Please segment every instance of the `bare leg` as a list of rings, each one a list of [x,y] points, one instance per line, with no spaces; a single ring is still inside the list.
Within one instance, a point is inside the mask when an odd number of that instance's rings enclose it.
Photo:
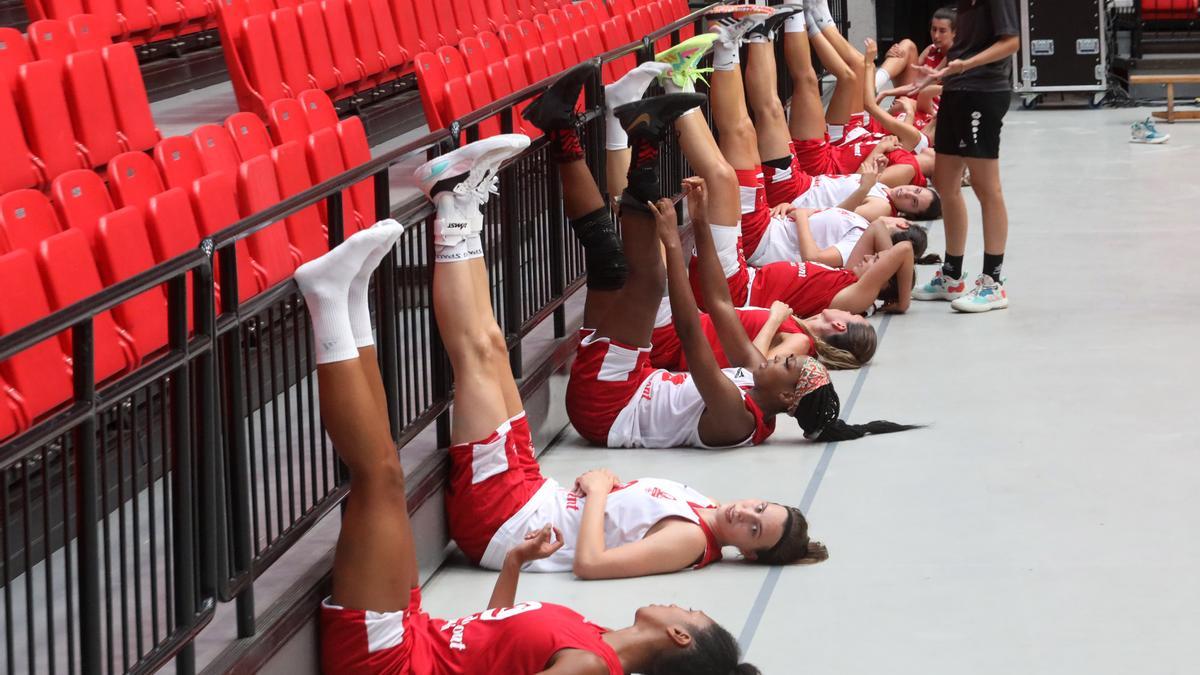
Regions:
[[[946,255],[964,256],[967,236],[967,212],[961,185],[965,164],[964,159],[960,156],[940,154],[936,163],[934,178],[935,186],[942,198],[946,241]]]
[[[809,140],[824,139],[826,130],[825,111],[821,100],[819,83],[811,58],[811,48],[808,35],[805,31],[784,33],[785,56],[793,85],[793,92],[789,125],[791,137],[797,140]]]
[[[754,112],[759,154],[764,161],[778,160],[791,157],[791,135],[782,103],[778,97],[777,72],[774,44],[769,42],[749,43],[745,78],[746,100]]]
[[[577,160],[568,162],[560,162],[559,167],[564,203],[564,213],[569,220],[579,219],[606,207],[605,201],[585,161]],[[589,288],[586,296],[583,322],[584,326],[595,327],[602,317],[606,315],[618,296],[620,290],[600,290],[596,288]],[[610,159],[615,155],[624,153],[626,170],[621,177],[621,190],[624,190],[630,155],[630,150],[609,152]],[[620,192],[612,192],[609,194],[620,194]]]
[[[836,77],[837,82],[825,115],[826,123],[833,125],[845,125],[853,114],[863,110],[862,88],[859,77],[861,58],[851,64],[844,59],[827,37],[827,32],[836,33],[836,29],[821,33],[811,38],[812,46],[825,69]]]
[[[322,420],[341,458],[349,469],[351,486],[336,549],[333,571],[333,602],[344,607],[382,612],[400,611],[407,608],[411,589],[417,584],[418,574],[414,542],[407,510],[403,470],[385,416],[380,416],[373,391],[375,384],[368,375],[364,359],[355,359],[318,365],[320,407]]]
[[[886,57],[880,68],[886,70],[895,87],[911,83],[912,79],[912,71],[911,66],[915,65],[920,55],[920,51],[914,42],[906,38],[897,43],[894,48],[898,50],[900,54]]]
[[[966,158],[965,163],[971,174],[973,191],[981,203],[984,234],[984,249],[986,253],[1002,255],[1005,251],[1008,229],[1008,217],[1002,190],[998,160]]]
[[[711,222],[732,227],[737,225],[741,218],[740,195],[736,173],[723,154],[704,119],[697,115],[687,115],[676,121],[681,148],[690,165],[697,175],[705,179],[709,194],[708,215]]]
[[[606,174],[608,194],[611,200],[621,196],[627,184],[627,176],[631,160],[632,150],[627,148],[623,150],[607,150]]]
[[[713,120],[720,137],[719,146],[727,161],[737,170],[757,170],[761,164],[758,148],[758,140],[754,125],[750,120],[747,108],[740,67],[725,71],[715,71],[711,77],[710,98]]]
[[[594,324],[598,335],[632,347],[649,347],[661,299],[666,287],[666,271],[661,254],[653,216],[635,208],[623,207],[621,215],[622,232],[629,273],[624,287],[615,293],[611,310]]]

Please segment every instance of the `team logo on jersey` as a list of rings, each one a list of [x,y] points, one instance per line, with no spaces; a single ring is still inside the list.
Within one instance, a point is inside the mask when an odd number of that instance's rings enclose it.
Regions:
[[[653,487],[646,491],[650,496],[655,498],[673,501],[677,501],[677,498],[658,487]]]

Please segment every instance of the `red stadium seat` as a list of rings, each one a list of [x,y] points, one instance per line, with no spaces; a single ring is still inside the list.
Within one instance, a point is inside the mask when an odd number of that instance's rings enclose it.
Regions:
[[[39,416],[72,398],[73,385],[59,341],[51,337],[0,363],[0,375],[11,388],[9,394],[17,404],[26,426]],[[24,249],[0,256],[0,334],[11,333],[49,314],[49,307],[33,255]]]
[[[469,70],[469,66],[463,55],[458,49],[451,47],[442,47],[437,50],[437,54],[442,63],[443,69],[445,73],[446,80],[450,80],[462,77],[464,78]]]
[[[261,288],[266,289],[290,277],[295,267],[289,248],[285,224],[278,221],[246,237],[252,262]],[[243,217],[250,216],[274,205],[280,201],[278,185],[271,157],[261,156],[241,163],[238,172],[238,191],[240,211]]]
[[[524,89],[531,84],[522,58],[518,56],[511,56],[504,60],[504,65],[508,73],[508,80],[514,93]],[[517,104],[518,120],[523,128],[525,133],[532,138],[537,138],[542,132],[533,125],[524,121],[519,115],[528,107],[532,99]]]
[[[106,47],[103,51],[109,86],[119,128],[126,140],[125,144],[128,150],[150,150],[161,138],[154,124],[144,83],[133,47],[127,42]]]
[[[108,164],[107,173],[110,191],[118,207],[134,207],[140,210],[145,217],[147,213],[149,199],[165,189],[157,167],[149,156],[140,152],[128,152],[117,156]]]
[[[289,141],[304,143],[307,136],[310,132],[303,105],[296,99],[281,99],[268,106],[268,117],[270,134],[274,145],[279,145]]]
[[[14,435],[24,426],[19,419],[20,415],[16,403],[11,400],[8,393],[11,387],[0,378],[0,442]]]
[[[556,41],[551,41],[542,46],[542,52],[548,74],[552,76],[562,72],[568,66],[565,63],[561,52]]]
[[[242,112],[233,114],[227,118],[224,125],[235,146],[242,161],[255,157],[268,154],[273,144],[268,132],[261,118],[251,113]]]
[[[573,37],[565,37],[558,40],[558,49],[563,62],[564,68],[569,68],[578,64],[581,60],[578,55],[575,48],[575,43]]]
[[[3,26],[0,30],[0,83],[7,92],[15,85],[20,65],[34,60],[32,51],[21,32],[14,28]]]
[[[204,164],[191,136],[175,136],[164,139],[157,144],[154,151],[154,158],[164,179],[165,185],[169,188],[177,187],[190,190],[193,182],[205,174]]]
[[[280,70],[282,81],[291,97],[305,89],[319,85],[310,71],[304,51],[304,44],[296,9],[289,7],[271,11],[269,16],[270,24],[270,34],[274,36],[274,46],[275,54]],[[331,88],[336,87],[336,78],[331,67],[326,72],[326,83]],[[272,101],[265,102],[268,107]]]
[[[211,236],[237,222],[240,218],[237,202],[230,197],[237,193],[237,183],[234,172],[221,171],[206,175],[196,180],[191,190],[192,205],[202,237]],[[237,294],[239,301],[245,301],[254,296],[259,290],[256,277],[250,259],[247,241],[243,239],[236,242],[234,246],[236,261],[238,290]],[[214,262],[217,268],[214,274],[220,280],[219,264],[220,252]]]
[[[52,59],[61,61],[76,48],[68,27],[65,21],[53,19],[44,19],[30,23],[27,29],[27,38],[36,59]]]
[[[356,50],[346,11],[345,0],[321,0],[321,6],[334,64],[342,76],[343,84],[352,85],[352,88],[362,89],[364,85],[370,85],[370,81],[364,82],[372,72],[378,72],[378,67],[373,71],[366,70],[369,65],[360,61]]]
[[[485,31],[478,34],[476,37],[488,63],[495,63],[501,61],[509,55],[500,39],[496,33],[489,31]]]
[[[99,231],[95,246],[101,275],[106,285],[112,285],[145,271],[155,264],[142,213],[135,208],[124,208],[106,215],[100,220]],[[130,346],[139,361],[144,361],[147,357],[167,344],[167,307],[166,298],[162,287],[155,287],[115,307],[113,313],[118,324],[128,334]]]
[[[116,0],[117,9],[123,18],[122,25],[124,31],[128,34],[143,34],[151,35],[158,32],[158,26],[147,0]],[[99,13],[92,9],[89,3],[89,12],[94,13]]]
[[[457,44],[457,37],[453,38],[442,34],[437,18],[437,10],[433,0],[408,0],[414,15],[419,38],[424,45],[426,49],[435,50],[442,46]],[[406,0],[393,0],[393,6],[398,2],[405,2]]]
[[[299,95],[298,99],[303,107],[310,130],[335,127],[338,121],[337,112],[330,98],[323,92],[316,90],[306,90]]]
[[[504,62],[492,63],[487,67],[486,76],[493,100],[499,100],[512,94],[515,90],[510,78],[507,66]],[[519,116],[527,102],[513,106],[512,113],[512,132],[517,133],[525,133],[524,125],[529,124]],[[499,117],[501,121],[506,113],[501,113]]]
[[[564,12],[559,8],[549,9],[548,13],[555,26],[557,34],[559,39],[571,37],[576,27],[571,25],[570,20]]]
[[[411,57],[420,52],[433,50],[439,45],[425,42],[419,28],[415,11],[411,0],[379,0],[386,3],[393,23],[394,30],[399,39],[400,44]]]
[[[303,40],[305,56],[310,74],[316,87],[340,95],[342,87],[347,87],[358,80],[357,72],[342,74],[335,65],[324,23],[324,17],[319,4],[316,0],[298,5],[295,10]]]
[[[51,178],[72,169],[88,166],[87,157],[73,135],[69,109],[64,92],[61,63],[49,60],[40,60],[21,65],[17,86],[17,106],[25,134],[35,155],[43,162],[46,175]]]
[[[174,0],[148,0],[148,4],[154,20],[160,31],[176,34],[182,32],[186,21],[182,3],[178,3]]]
[[[180,188],[172,188],[153,196],[147,203],[147,222],[149,239],[156,261],[162,262],[195,249],[200,244],[200,236],[187,191]]]
[[[23,188],[30,188],[45,182],[45,177],[37,161],[28,147],[17,110],[9,90],[0,83],[0,147],[5,148],[5,158],[0,163],[0,193]]]
[[[547,14],[539,14],[534,17],[533,22],[537,29],[540,43],[544,44],[552,42],[556,42],[559,38],[557,25],[551,17]]]
[[[336,128],[344,164],[349,169],[357,167],[370,161],[372,157],[366,133],[360,118],[353,116],[338,123]],[[373,177],[368,177],[350,187],[350,194],[359,217],[358,228],[362,229],[370,226],[376,221],[375,212],[375,194]]]
[[[540,47],[542,43],[540,33],[531,18],[519,21],[517,21],[516,26],[523,38],[526,50]]]
[[[646,6],[644,10],[652,19],[655,30],[662,28],[673,22],[673,18],[669,18],[663,11],[663,7],[661,3],[654,2]],[[659,51],[665,50],[671,46],[670,37],[670,33],[660,38],[656,43],[656,50]]]
[[[524,59],[524,63],[527,75],[531,85],[539,82],[545,79],[549,76],[548,70],[544,55],[540,48],[534,48],[527,52]]]
[[[527,20],[532,19],[532,14],[527,6],[524,8],[522,0],[502,0],[505,10],[505,14],[511,22],[516,22],[522,20]]]
[[[41,241],[62,231],[59,221],[49,201],[41,192],[30,189],[20,189],[0,196],[0,238],[7,242],[8,250],[24,249],[32,253],[36,252]]]
[[[103,290],[103,284],[91,249],[85,236],[76,230],[58,233],[42,242],[39,250],[40,266],[50,307],[56,312]],[[93,365],[96,382],[102,381],[136,365],[136,357],[122,346],[128,336],[117,325],[111,313],[106,310],[93,315]],[[62,351],[70,358],[73,353],[71,331],[65,331],[59,335]]]
[[[527,49],[525,43],[523,35],[517,27],[513,24],[505,24],[499,28],[499,39],[504,48],[506,55],[523,55]]]
[[[364,66],[366,72],[383,82],[393,78],[395,74],[388,71],[403,64],[388,61],[381,50],[375,29],[371,8],[368,0],[345,0],[343,4],[355,44],[359,60]]]
[[[73,122],[80,141],[87,148],[90,161],[94,166],[101,166],[126,149],[123,144],[124,137],[119,130],[114,107],[110,94],[103,60],[100,51],[90,50],[67,55],[65,62],[65,91]]]
[[[471,101],[471,96],[468,88],[466,76],[449,80],[445,85],[443,95],[446,117],[445,121],[447,126],[454,121],[460,120],[474,111],[475,107]]]
[[[438,31],[446,45],[455,45],[466,36],[463,31],[459,28],[453,14],[444,3],[432,2],[429,0],[415,0],[419,4],[422,2],[429,2],[435,9],[435,18],[438,27]]]
[[[623,18],[615,17],[602,25],[601,34],[606,50],[610,51],[621,48],[633,41],[624,22]],[[637,65],[636,58],[632,53],[612,62],[612,80],[618,79],[628,72]]]
[[[573,38],[576,54],[581,62],[595,57],[602,53],[602,50],[597,50],[590,40],[586,29],[580,29],[574,34]]]
[[[471,11],[470,5],[468,0],[457,0],[454,2],[448,3],[443,11],[450,15],[454,22],[457,30],[465,37],[473,36],[484,29],[475,24]]]
[[[319,209],[314,205],[288,217],[285,222],[292,254],[297,265],[317,257],[328,251],[328,236],[320,217]],[[295,141],[289,141],[272,148],[271,155],[275,169],[280,195],[283,199],[287,199],[314,186],[306,165],[304,146]]]
[[[79,14],[71,16],[67,19],[68,29],[74,42],[76,51],[82,51],[94,49],[101,49],[112,44],[112,40],[102,17],[90,14]]]
[[[238,166],[241,161],[232,140],[223,127],[213,124],[198,126],[191,135],[206,174],[218,171],[236,171]]]
[[[255,91],[263,108],[273,101],[286,97],[292,94],[284,87],[282,70],[275,50],[276,46],[271,30],[270,20],[267,15],[257,15],[244,18],[238,40],[241,59],[244,65],[251,89]]]
[[[474,25],[474,32],[479,33],[479,32],[495,30],[500,24],[503,17],[499,15],[494,15],[489,12],[486,0],[468,0]]]
[[[94,172],[90,170],[76,169],[62,174],[53,181],[51,187],[51,198],[57,211],[60,223],[69,228],[81,230],[88,238],[90,244],[94,247],[97,243],[97,229],[101,218],[115,209],[102,179]]]
[[[314,131],[307,139],[306,154],[310,176],[315,183],[320,183],[335,177],[346,170],[342,156],[336,130],[332,128],[322,128]],[[348,191],[343,191],[342,196],[343,232],[347,235],[355,231],[356,223],[352,199]],[[322,220],[328,225],[330,216],[326,212],[326,205],[323,200],[319,207],[322,215]]]
[[[474,37],[469,37],[462,40],[457,48],[462,54],[464,60],[468,71],[485,69],[489,62],[478,39]]]
[[[412,58],[416,51],[410,51],[402,42],[396,30],[390,11],[389,0],[365,0],[370,8],[370,12],[380,51],[392,70],[399,75],[409,70]],[[362,3],[364,0],[355,0]]]
[[[611,4],[610,8],[612,17],[622,16],[626,16],[637,9],[637,5],[635,0],[614,0]]]
[[[473,110],[478,110],[494,102],[487,76],[485,71],[471,71],[465,80],[469,94],[470,103]],[[480,138],[485,138],[501,134],[501,129],[499,115],[494,115],[479,123]]]
[[[414,66],[418,81],[418,89],[426,119],[431,130],[441,129],[447,125],[447,121],[444,117],[444,102],[443,95],[446,78],[444,69],[441,60],[433,52],[423,52],[416,55]]]

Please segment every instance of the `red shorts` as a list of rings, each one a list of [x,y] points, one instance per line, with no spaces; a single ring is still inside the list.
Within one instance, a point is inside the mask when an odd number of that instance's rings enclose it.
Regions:
[[[801,140],[793,139],[794,154],[801,169],[810,176],[825,175],[838,175],[846,173],[840,169],[834,147],[830,144],[828,134],[822,139]]]
[[[641,384],[655,369],[650,363],[650,348],[633,347],[615,342],[605,337],[595,337],[595,330],[581,329],[580,344],[569,378],[566,395],[566,407],[570,421],[580,435],[593,444],[607,445],[609,431],[621,412],[637,394]]]
[[[767,200],[762,167],[755,170],[736,170],[739,188],[741,213],[741,238],[743,250],[752,253],[756,251],[770,223],[771,215]]]
[[[485,440],[454,445],[449,450],[451,466],[446,505],[450,535],[473,563],[479,564],[488,545],[498,529],[530,500],[545,481],[535,457],[530,427],[523,412],[504,423]]]
[[[429,618],[421,609],[420,588],[412,588],[408,608],[402,611],[385,613],[344,608],[332,604],[328,598],[322,603],[320,615],[322,672],[334,674],[386,673],[400,675],[412,674],[414,645],[428,630]]]
[[[684,360],[682,344],[674,327],[673,323],[664,326],[655,328],[652,334],[652,347],[649,353],[649,361],[654,368],[675,371],[682,371],[681,364]]]
[[[765,182],[766,201],[770,208],[784,203],[789,203],[807,191],[811,185],[813,179],[801,166],[796,154],[795,143],[790,143],[791,164],[788,170],[781,170],[764,164],[762,168]]]

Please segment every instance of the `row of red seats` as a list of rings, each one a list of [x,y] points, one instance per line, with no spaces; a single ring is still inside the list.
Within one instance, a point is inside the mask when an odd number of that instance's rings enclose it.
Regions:
[[[350,99],[356,104],[376,95],[388,94],[398,89],[398,78],[411,71],[412,56],[420,51],[456,44],[462,37],[476,33],[476,26],[486,26],[506,15],[500,0],[459,0],[450,4],[452,11],[439,11],[434,0],[223,0],[218,13],[225,58],[240,108],[262,114],[271,102],[307,88],[320,88],[337,100]],[[561,4],[565,0],[509,0],[518,16],[532,12],[532,4],[543,9]]]
[[[500,27],[499,34],[487,31],[463,40],[457,48],[444,46],[433,52],[419,53],[415,60],[419,89],[427,121],[431,129],[440,129],[478,109],[585,60],[624,46],[687,15],[689,11],[685,0],[661,0],[635,8],[626,14],[609,15],[600,0],[585,0],[579,3]],[[631,55],[605,64],[604,80],[611,83],[636,65],[636,57]],[[484,137],[499,133],[499,119],[488,119],[480,125],[480,134]],[[538,132],[518,119],[515,130],[536,136]],[[681,33],[681,40],[693,35],[690,26]],[[662,38],[657,47],[666,49],[670,38]]]
[[[50,199],[36,190],[16,190],[0,197],[0,333],[6,334],[160,263],[196,248],[201,239],[371,159],[362,122],[355,116],[339,122],[331,101],[322,92],[311,90],[273,104],[269,129],[255,114],[237,113],[223,124],[199,126],[191,135],[162,139],[152,154],[129,152],[116,156],[107,167],[108,184],[92,170],[67,171],[53,182]],[[236,243],[239,300],[245,300],[290,277],[297,266],[329,250],[324,206],[313,206]],[[167,345],[165,289],[155,288],[95,317],[95,369],[98,382],[136,367]],[[66,332],[0,364],[0,376],[5,386],[0,408],[15,411],[15,429],[23,429],[71,397],[70,335]],[[348,235],[374,222],[374,185],[370,179],[351,187],[343,202],[345,231]]]
[[[7,88],[11,88],[16,79],[20,65],[37,60],[52,59],[62,61],[72,52],[102,48],[111,44],[111,39],[99,24],[100,19],[94,15],[79,14],[66,21],[48,19],[35,21],[29,25],[25,34],[14,28],[8,27],[0,28],[0,84]]]
[[[0,163],[0,193],[21,188],[46,187],[57,176],[72,169],[101,167],[119,153],[132,150],[149,150],[161,138],[152,118],[150,106],[133,47],[126,42],[101,48],[69,53],[62,59],[54,58],[31,61],[20,65],[11,91],[7,88],[0,89],[0,145],[6,148],[6,160]]]
[[[104,34],[119,41],[127,41],[138,44],[167,39],[215,27],[216,0],[24,0],[30,19],[53,19],[68,22],[78,15],[87,14],[96,16],[99,27]]]

